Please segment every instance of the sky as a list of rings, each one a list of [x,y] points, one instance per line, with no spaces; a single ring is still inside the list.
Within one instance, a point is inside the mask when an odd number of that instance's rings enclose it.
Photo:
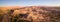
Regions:
[[[0,0],[0,6],[60,6],[60,0]]]

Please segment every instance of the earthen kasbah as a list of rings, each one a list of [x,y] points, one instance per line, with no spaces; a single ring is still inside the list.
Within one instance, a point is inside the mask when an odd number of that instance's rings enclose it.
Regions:
[[[0,7],[0,22],[60,22],[60,7],[58,6],[53,7],[49,6],[8,6],[4,7]]]

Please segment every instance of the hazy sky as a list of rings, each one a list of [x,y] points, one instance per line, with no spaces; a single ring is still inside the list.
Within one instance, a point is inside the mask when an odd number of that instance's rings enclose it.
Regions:
[[[44,5],[53,6],[60,6],[60,0],[0,0],[0,6],[30,6],[37,5],[41,5],[39,6],[43,5],[46,6]]]

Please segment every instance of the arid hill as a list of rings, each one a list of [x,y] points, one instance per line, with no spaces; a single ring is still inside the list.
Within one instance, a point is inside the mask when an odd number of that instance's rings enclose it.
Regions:
[[[39,6],[27,6],[21,7],[18,6],[14,7],[0,7],[0,18],[1,20],[0,21],[3,22],[60,22],[60,7],[51,7]]]

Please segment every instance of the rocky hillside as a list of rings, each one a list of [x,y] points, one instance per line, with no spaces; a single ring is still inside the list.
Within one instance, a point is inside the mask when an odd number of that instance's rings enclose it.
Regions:
[[[1,22],[7,22],[7,20],[6,19],[8,19],[8,22],[60,22],[60,7],[27,6],[27,7],[18,7],[18,8],[17,7],[15,8],[13,7],[13,8],[12,7],[11,8],[5,8],[4,7],[2,8],[2,7],[0,7],[0,15],[2,15],[1,18],[2,21]],[[5,17],[4,16],[6,16],[6,18],[5,21],[4,20]],[[2,12],[1,12],[2,11]],[[2,17],[3,16],[3,17]]]

